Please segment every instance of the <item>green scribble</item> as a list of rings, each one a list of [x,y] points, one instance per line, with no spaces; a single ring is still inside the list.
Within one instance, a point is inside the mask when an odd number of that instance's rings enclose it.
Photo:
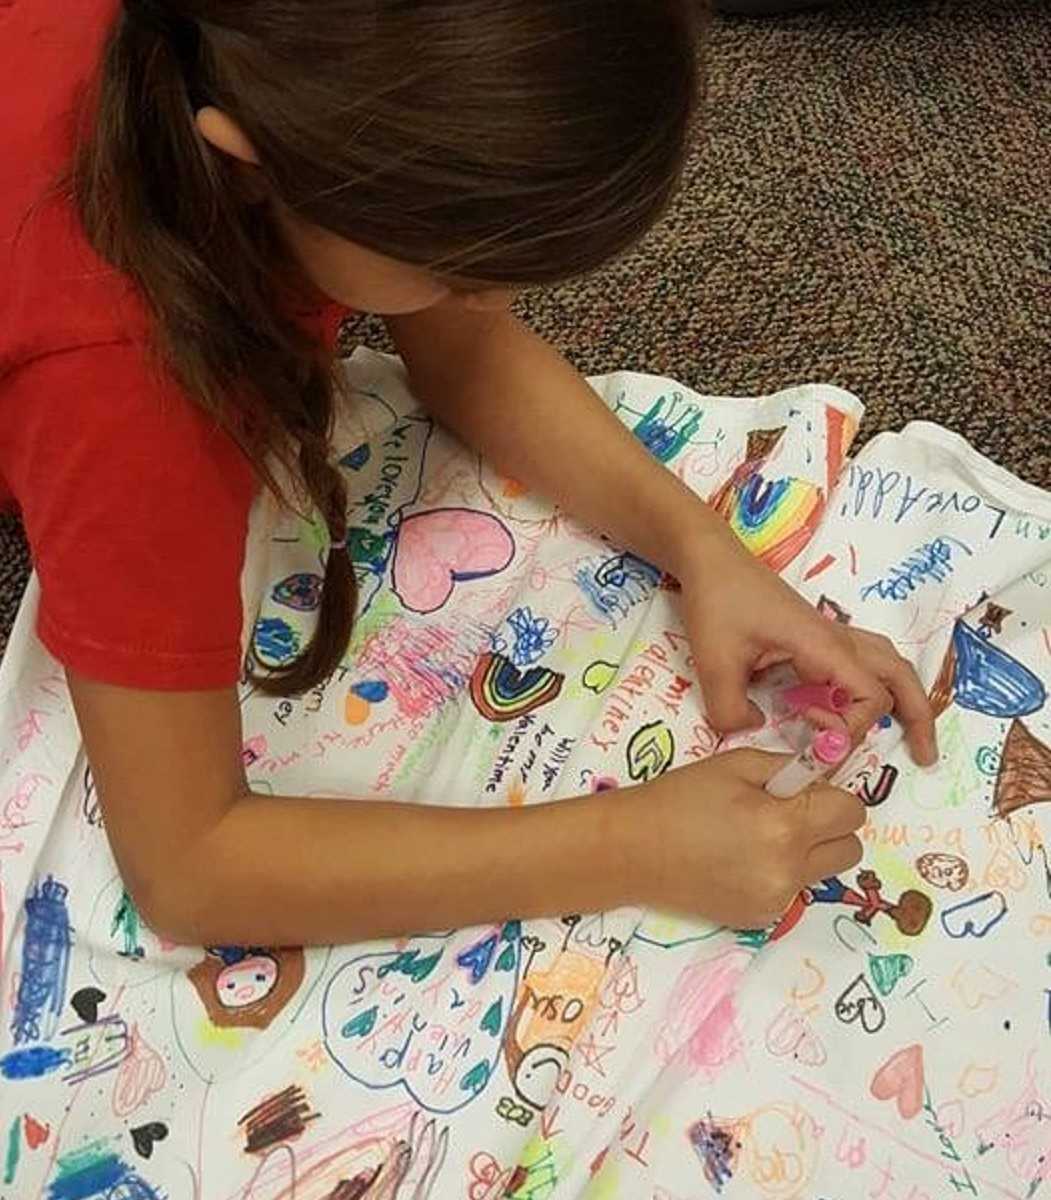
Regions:
[[[702,411],[692,404],[687,405],[679,414],[671,419],[681,397],[677,394],[669,401],[663,396],[657,398],[645,415],[634,425],[633,433],[659,461],[666,463],[672,461],[699,430],[703,415]]]
[[[421,958],[419,949],[400,952],[391,963],[386,964],[378,970],[377,977],[382,978],[391,973],[398,973],[406,975],[416,983],[422,982],[433,970],[442,956],[442,950],[438,950],[427,957]]]
[[[386,559],[389,546],[389,538],[379,535],[364,527],[353,527],[347,532],[346,545],[352,562],[367,566],[378,571],[382,569]]]
[[[488,1063],[483,1060],[476,1063],[469,1071],[465,1073],[460,1082],[461,1090],[469,1092],[476,1095],[482,1091],[488,1082],[490,1071]]]
[[[330,544],[330,536],[328,528],[321,514],[316,510],[311,512],[310,516],[302,518],[302,527],[304,532],[319,553],[326,551]]]
[[[887,955],[868,955],[869,969],[874,983],[881,996],[887,996],[893,991],[896,984],[910,973],[915,961],[908,955],[901,952]]]
[[[375,1025],[379,1006],[374,1006],[357,1015],[342,1026],[341,1034],[345,1039],[356,1036],[365,1037],[371,1032]]]
[[[138,938],[141,926],[141,919],[133,900],[126,891],[122,890],[120,899],[115,909],[110,932],[111,937],[116,936],[119,931],[123,936],[124,947],[119,953],[124,956],[137,959],[144,957],[144,950]]]
[[[734,935],[736,944],[747,949],[757,950],[761,948],[768,942],[771,930],[767,929],[755,929],[751,930],[737,930]]]
[[[414,777],[414,773],[422,758],[430,753],[446,732],[444,727],[461,711],[454,705],[445,705],[437,710],[431,720],[430,727],[415,740],[413,748],[399,766],[392,779],[392,787],[396,787],[403,782]]]
[[[59,1157],[57,1179],[60,1180],[71,1175],[77,1175],[113,1158],[109,1143],[110,1139],[100,1139]]]
[[[13,1183],[19,1162],[21,1143],[21,1118],[16,1117],[10,1128],[7,1147],[3,1180],[5,1184]]]
[[[388,592],[380,591],[368,609],[356,619],[351,640],[342,661],[344,665],[353,666],[367,640],[395,620],[404,615],[404,611],[396,597]]]
[[[556,1189],[558,1182],[557,1166],[553,1152],[545,1140],[535,1134],[524,1148],[519,1159],[518,1167],[506,1193],[507,1200],[546,1200]]]
[[[494,1037],[499,1037],[502,1029],[502,998],[497,998],[489,1007],[481,1021],[480,1028]]]

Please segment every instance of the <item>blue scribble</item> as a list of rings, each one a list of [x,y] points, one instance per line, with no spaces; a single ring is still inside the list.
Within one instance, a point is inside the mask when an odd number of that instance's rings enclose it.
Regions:
[[[482,980],[489,968],[498,944],[497,935],[494,933],[462,951],[456,958],[457,965],[467,969],[471,983],[476,984]]]
[[[281,664],[293,659],[299,653],[300,645],[299,635],[288,623],[278,618],[262,618],[256,625],[254,640],[255,655],[263,662],[273,664]]]
[[[357,696],[369,703],[381,703],[386,699],[389,693],[389,688],[387,683],[381,680],[361,681],[351,686],[350,691]]]
[[[371,449],[368,443],[362,443],[339,460],[340,465],[350,470],[359,471],[368,463],[371,457]]]
[[[626,552],[604,560],[593,572],[585,564],[575,572],[575,580],[597,613],[615,626],[617,617],[625,617],[632,607],[648,598],[659,585],[662,576],[658,569],[635,555]]]
[[[903,601],[924,584],[932,580],[942,583],[952,575],[955,565],[952,560],[955,550],[962,550],[968,557],[974,554],[965,544],[954,538],[940,537],[920,547],[891,571],[887,578],[878,580],[861,588],[861,600],[867,600],[872,594],[883,600]]]
[[[1045,704],[1047,697],[1045,685],[1037,675],[992,642],[987,630],[983,636],[961,620],[954,625],[952,639],[954,700],[960,707],[999,719],[1019,718],[1037,712]]]
[[[0,1075],[8,1079],[21,1079],[38,1078],[51,1073],[70,1063],[70,1053],[67,1049],[58,1050],[48,1046],[33,1046],[25,1049],[12,1051],[0,1058]]]
[[[513,637],[513,645],[509,645],[508,640],[499,630],[491,636],[493,651],[509,656],[514,664],[519,667],[529,666],[540,659],[556,642],[558,633],[547,618],[535,616],[529,607],[518,607],[507,617],[506,622]]]
[[[47,1200],[144,1200],[161,1200],[161,1194],[143,1180],[141,1176],[115,1153],[106,1147],[106,1141],[96,1141],[73,1152],[62,1156],[58,1159],[58,1173],[48,1186]]]
[[[595,572],[595,579],[600,586],[623,587],[633,581],[651,588],[658,587],[662,576],[660,570],[651,564],[629,552],[625,552],[604,561]]]
[[[634,428],[635,435],[659,462],[667,463],[674,459],[700,428],[703,412],[694,404],[688,403],[679,410],[684,398],[678,393],[674,393],[670,401],[662,396],[655,401],[645,415]]]
[[[49,875],[43,884],[38,884],[25,900],[26,921],[22,955],[20,983],[11,1027],[15,1044],[48,1039],[54,1032],[65,1001],[72,933],[66,901],[69,889]]]
[[[767,480],[759,469],[749,469],[748,476],[740,487],[737,508],[735,514],[736,520],[745,533],[760,532],[769,520],[776,517],[786,499],[799,484],[793,476]]]

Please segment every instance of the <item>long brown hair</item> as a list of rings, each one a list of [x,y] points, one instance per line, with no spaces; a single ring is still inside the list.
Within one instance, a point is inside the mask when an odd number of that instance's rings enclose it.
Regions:
[[[255,147],[270,194],[307,221],[399,260],[498,284],[543,284],[588,271],[633,244],[664,209],[678,178],[697,85],[696,0],[127,0],[108,38],[90,114],[69,178],[76,210],[96,251],[136,281],[152,313],[154,348],[188,394],[236,436],[264,482],[281,495],[269,462],[283,462],[327,524],[331,538],[317,632],[300,657],[258,681],[267,691],[296,694],[321,682],[343,658],[351,631],[355,588],[346,539],[346,493],[342,475],[331,462],[329,442],[337,383],[331,360],[290,317],[276,281],[296,274],[269,205],[246,195],[232,160],[210,148],[195,129],[195,110],[212,103],[233,118]]]

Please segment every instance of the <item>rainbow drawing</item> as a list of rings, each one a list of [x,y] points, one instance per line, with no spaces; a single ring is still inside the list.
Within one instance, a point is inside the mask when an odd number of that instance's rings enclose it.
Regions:
[[[786,426],[752,431],[748,434],[745,459],[709,502],[723,516],[749,551],[773,570],[780,572],[804,549],[817,529],[826,505],[826,492],[834,487],[857,427],[853,416],[833,407],[825,407],[827,488],[796,477],[771,478],[763,474],[781,445],[786,431]]]
[[[517,719],[554,700],[560,693],[564,676],[545,668],[535,666],[521,673],[506,656],[488,651],[480,657],[473,672],[470,683],[471,698],[478,712],[485,718],[494,722],[505,722]]]
[[[775,571],[781,571],[803,550],[815,532],[825,507],[825,496],[815,484],[797,478],[765,479],[757,465],[746,460],[712,500],[712,506],[727,522],[750,552]]]

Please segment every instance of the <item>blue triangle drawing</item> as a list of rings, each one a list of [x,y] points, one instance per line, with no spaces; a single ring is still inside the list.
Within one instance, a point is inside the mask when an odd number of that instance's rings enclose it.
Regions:
[[[954,626],[952,640],[955,657],[954,686],[955,701],[962,708],[1003,719],[1022,717],[1038,711],[1046,702],[1047,696],[1044,684],[1032,671],[959,619]]]

